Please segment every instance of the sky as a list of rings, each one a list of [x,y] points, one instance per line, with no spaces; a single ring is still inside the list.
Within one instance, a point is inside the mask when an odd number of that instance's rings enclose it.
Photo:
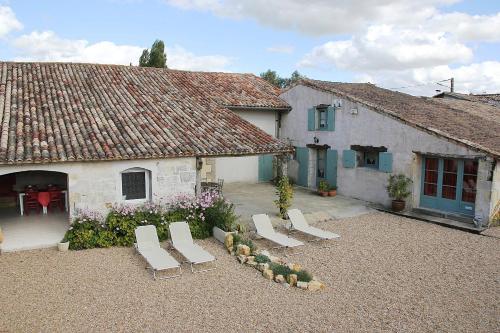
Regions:
[[[288,76],[295,70],[313,79],[348,82],[370,82],[382,87],[417,95],[434,95],[436,90],[449,91],[449,78],[454,77],[456,91],[466,93],[500,93],[500,1],[488,0],[292,0],[66,0],[0,0],[0,60],[19,61],[53,61],[121,64],[137,64],[143,49],[151,46],[155,39],[162,39],[166,45],[168,68],[190,70],[240,72],[259,74],[269,69],[275,70],[282,76]]]

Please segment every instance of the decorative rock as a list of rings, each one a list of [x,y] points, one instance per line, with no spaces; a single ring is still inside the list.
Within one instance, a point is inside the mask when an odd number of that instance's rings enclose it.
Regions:
[[[269,268],[269,264],[267,263],[261,263],[257,265],[257,269],[262,272],[267,269]]]
[[[239,262],[242,264],[246,262],[247,262],[247,257],[243,255],[238,255],[238,257],[237,257]]]
[[[288,277],[288,283],[292,286],[296,286],[297,284],[297,275],[295,274],[290,274]]]
[[[290,289],[290,284],[286,283],[283,283],[283,286],[288,289],[289,287]]]
[[[297,283],[297,287],[301,289],[306,290],[308,289],[308,284],[307,282],[299,281]]]
[[[261,250],[259,254],[264,255],[268,257],[270,257],[270,255],[269,251],[265,250]]]
[[[279,274],[281,275],[276,275],[274,278],[275,282],[280,283],[284,283],[285,281],[285,277],[284,279],[283,275]]]
[[[312,280],[307,285],[307,289],[311,291],[315,291],[326,288],[324,287],[326,286],[322,283],[318,281]]]
[[[248,256],[250,255],[250,247],[246,245],[242,244],[238,244],[236,252],[237,255],[241,255]]]
[[[265,269],[263,272],[263,276],[267,279],[272,280],[273,278],[273,271],[269,269]]]
[[[2,231],[0,227],[0,243],[2,243],[4,239],[4,236]]]
[[[297,272],[301,271],[302,269],[301,265],[297,264],[293,264],[291,269]]]
[[[248,261],[245,263],[249,266],[256,268],[258,264],[257,262],[253,261]]]
[[[247,262],[254,262],[255,256],[248,256],[247,258]]]
[[[226,248],[229,252],[231,252],[233,248],[233,240],[234,242],[233,234],[229,233],[225,235],[224,244]]]

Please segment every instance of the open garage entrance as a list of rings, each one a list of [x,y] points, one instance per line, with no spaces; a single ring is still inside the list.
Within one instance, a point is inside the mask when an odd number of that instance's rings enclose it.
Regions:
[[[49,247],[57,245],[62,239],[69,226],[68,181],[67,174],[59,172],[45,171],[25,171],[0,175],[0,227],[4,235],[4,240],[0,247],[2,252],[16,251]]]

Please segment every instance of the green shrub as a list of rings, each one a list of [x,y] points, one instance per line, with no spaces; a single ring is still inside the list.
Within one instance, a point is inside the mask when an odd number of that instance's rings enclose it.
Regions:
[[[396,200],[403,200],[408,197],[411,193],[409,187],[412,182],[412,180],[403,174],[396,175],[390,175],[388,180],[388,184],[386,188],[390,198]]]
[[[135,241],[135,228],[139,225],[135,219],[134,220],[134,215],[124,215],[115,211],[113,211],[108,214],[106,221],[107,228],[112,232],[113,232],[116,238],[116,242],[115,245],[120,246],[132,246]]]
[[[297,280],[300,281],[305,282],[309,282],[312,280],[312,276],[309,272],[305,270],[302,270],[297,272],[293,271],[294,272],[292,273],[297,275]]]
[[[219,198],[214,201],[212,206],[206,208],[204,213],[205,221],[209,226],[210,230],[215,226],[227,232],[235,231],[237,226],[236,224],[237,218],[238,218],[234,211],[234,204],[230,203],[222,198]]]
[[[290,183],[288,177],[284,176],[280,178],[276,187],[276,194],[278,195],[278,199],[274,201],[275,205],[279,208],[279,214],[281,218],[287,218],[287,210],[291,207],[293,196],[293,188]]]
[[[281,275],[286,278],[291,274],[293,274],[293,272],[288,266],[276,263],[271,263],[269,267],[273,272],[274,275]]]
[[[108,230],[102,230],[97,233],[95,240],[95,243],[96,247],[105,248],[107,248],[113,246],[116,242],[116,237],[113,232],[112,232]]]
[[[98,218],[90,217],[86,215],[82,215],[81,217],[75,219],[69,229],[66,233],[64,237],[63,241],[70,241],[70,249],[75,250],[87,249],[96,247],[97,245],[98,234],[103,228]]]
[[[327,192],[329,190],[330,186],[328,182],[324,180],[322,180],[319,182],[318,189],[321,192]]]
[[[260,254],[256,256],[255,257],[254,261],[260,264],[261,263],[267,263],[271,262],[271,261],[268,256]]]
[[[204,223],[199,221],[195,221],[197,222],[193,222],[189,223],[191,234],[194,239],[204,239],[210,237],[211,233],[211,230],[206,226],[208,225]]]

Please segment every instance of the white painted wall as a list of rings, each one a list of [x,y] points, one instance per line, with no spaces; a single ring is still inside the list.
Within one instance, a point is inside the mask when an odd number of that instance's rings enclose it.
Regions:
[[[0,175],[22,171],[38,170],[62,172],[68,174],[69,203],[72,211],[76,208],[106,212],[111,205],[117,203],[128,203],[122,199],[121,190],[121,172],[131,168],[141,168],[149,170],[151,174],[152,201],[158,201],[180,193],[194,193],[196,179],[195,158],[177,158],[175,159],[159,159],[124,161],[74,163],[70,162],[66,163],[43,164],[14,166],[0,166]]]
[[[240,182],[254,183],[258,182],[258,156],[247,156],[245,157],[230,157],[216,158],[216,164],[215,168],[216,172],[216,177],[222,179],[227,183]],[[276,138],[276,121],[277,111],[262,110],[245,110],[243,111],[233,111],[241,117]]]
[[[369,168],[358,167],[354,168],[342,168],[342,152],[352,145],[385,146],[393,155],[393,173],[403,173],[414,179],[413,200],[409,200],[411,205],[418,206],[420,194],[420,157],[412,151],[417,151],[430,153],[484,156],[480,153],[417,129],[389,117],[366,108],[359,103],[355,103],[342,99],[343,104],[341,109],[336,109],[335,131],[331,132],[323,131],[307,131],[307,109],[320,104],[332,104],[339,97],[304,86],[297,86],[281,94],[281,98],[292,106],[292,111],[282,115],[281,138],[290,139],[293,145],[302,147],[313,143],[313,138],[317,136],[320,145],[327,144],[338,151],[338,167],[337,180],[338,190],[340,194],[373,202],[389,205],[390,201],[385,188],[387,182],[388,174]],[[491,183],[483,179],[483,186],[477,189],[488,193],[477,193],[481,201],[489,200],[489,193],[491,189]],[[476,209],[484,216],[486,212],[482,207],[489,205],[489,201],[484,202],[476,202]],[[353,107],[359,111],[356,115],[350,114]],[[310,186],[314,187],[316,182],[309,180]]]

